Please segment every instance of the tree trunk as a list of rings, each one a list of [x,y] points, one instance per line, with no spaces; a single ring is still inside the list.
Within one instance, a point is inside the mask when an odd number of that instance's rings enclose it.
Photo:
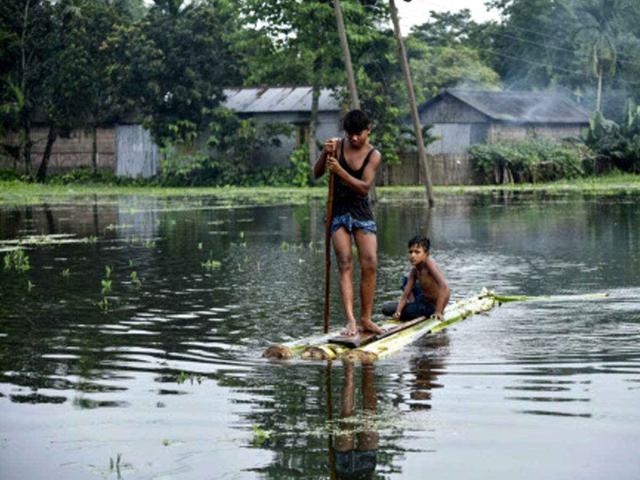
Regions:
[[[404,78],[408,95],[412,120],[415,133],[418,150],[419,159],[423,167],[425,175],[425,185],[428,202],[431,208],[434,203],[434,199],[430,171],[426,154],[420,121],[416,103],[414,90],[404,43],[402,39],[397,9],[394,0],[389,0],[390,6],[390,11],[394,27],[394,30]]]
[[[596,107],[596,111],[599,112],[601,111],[602,88],[603,78],[603,73],[602,68],[598,69],[598,79],[597,90]]]
[[[311,111],[309,127],[309,136],[308,140],[309,150],[309,162],[312,168],[317,159],[318,153],[316,136],[317,136],[318,115],[320,91],[320,80],[322,60],[318,54],[314,60],[313,69],[313,75],[312,98]]]
[[[334,0],[334,8],[338,32],[346,69],[351,108],[354,109],[360,109],[360,103],[357,90],[350,53],[342,11],[341,5],[339,0]]]
[[[32,178],[31,152],[32,144],[30,134],[30,130],[31,124],[27,112],[25,112],[22,124],[22,153],[23,159],[25,166],[25,174],[30,181]]]
[[[47,141],[43,155],[42,160],[36,175],[36,181],[42,183],[46,180],[48,166],[51,154],[52,148],[57,138],[57,130],[54,126],[50,126],[48,132]]]
[[[92,127],[92,161],[93,175],[97,174],[98,168],[98,163],[97,140],[97,125],[93,124]]]
[[[22,136],[22,153],[25,164],[25,174],[30,181],[32,177],[31,166],[31,153],[30,122],[30,113],[27,107],[27,62],[26,39],[29,22],[29,9],[31,1],[27,0],[25,3],[22,21],[22,27],[20,44],[21,58],[21,80],[20,84],[21,92],[24,97],[21,107],[22,127],[23,131]]]

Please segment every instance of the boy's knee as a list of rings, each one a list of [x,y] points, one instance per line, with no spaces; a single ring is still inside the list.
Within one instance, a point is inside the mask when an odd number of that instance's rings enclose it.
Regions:
[[[338,267],[341,272],[348,271],[352,269],[352,259],[350,255],[337,255],[337,261]]]
[[[377,268],[377,259],[375,255],[372,255],[368,254],[360,257],[360,261],[361,267],[363,271],[369,271],[367,272],[375,271]]]
[[[383,303],[381,310],[382,314],[386,316],[392,316],[395,312],[398,306],[398,302],[394,301],[388,301]]]

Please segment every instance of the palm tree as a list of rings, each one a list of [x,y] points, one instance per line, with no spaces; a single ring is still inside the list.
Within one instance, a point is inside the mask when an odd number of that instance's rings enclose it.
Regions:
[[[582,26],[576,30],[574,34],[577,40],[586,47],[589,55],[589,63],[597,80],[596,111],[601,112],[603,79],[606,74],[614,75],[616,70],[617,54],[617,39],[619,35],[618,27],[625,12],[630,6],[629,0],[583,0],[575,9],[576,16]]]

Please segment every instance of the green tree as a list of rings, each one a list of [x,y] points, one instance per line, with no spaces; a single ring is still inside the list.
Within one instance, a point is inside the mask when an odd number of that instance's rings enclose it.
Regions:
[[[102,47],[114,27],[130,22],[131,18],[127,12],[127,7],[133,4],[127,1],[93,0],[62,0],[53,5],[52,16],[52,26],[47,43],[48,54],[42,65],[50,73],[43,79],[41,95],[42,109],[46,115],[49,128],[45,150],[36,177],[37,181],[45,181],[49,160],[53,145],[59,135],[65,135],[74,129],[88,129],[93,133],[92,161],[94,173],[97,169],[97,126],[115,118],[118,107],[110,93],[107,72],[107,57]]]
[[[19,143],[17,148],[4,148],[18,160],[23,160],[26,177],[32,177],[32,163],[31,154],[33,143],[31,137],[32,119],[34,111],[40,102],[41,84],[47,73],[43,66],[48,54],[48,41],[51,28],[51,3],[44,0],[4,0],[0,5],[0,71],[4,73],[0,85],[0,99],[2,103],[2,111],[3,131],[19,131]]]
[[[140,113],[145,116],[145,121],[156,141],[162,144],[166,144],[187,139],[195,133],[203,131],[211,120],[214,111],[223,99],[223,87],[241,84],[240,67],[230,41],[241,27],[240,18],[233,2],[225,0],[207,0],[191,3],[180,0],[156,0],[144,20],[118,29],[109,39],[106,47],[112,56],[108,70],[115,94],[127,111]]]
[[[596,111],[601,111],[603,80],[604,75],[615,75],[618,53],[617,45],[620,34],[618,30],[622,25],[622,18],[629,6],[628,0],[584,0],[576,6],[575,11],[579,27],[574,31],[579,43],[586,55],[594,76],[597,78]]]

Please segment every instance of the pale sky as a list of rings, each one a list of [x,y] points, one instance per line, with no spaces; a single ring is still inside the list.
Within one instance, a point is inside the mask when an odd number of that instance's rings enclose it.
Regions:
[[[412,0],[410,3],[403,0],[396,0],[396,5],[398,9],[400,18],[401,28],[403,36],[409,34],[411,26],[425,23],[429,18],[429,11],[433,10],[438,12],[447,11],[455,12],[467,7],[471,12],[473,20],[480,22],[491,20],[499,20],[499,15],[495,10],[489,11],[484,5],[484,0]]]

